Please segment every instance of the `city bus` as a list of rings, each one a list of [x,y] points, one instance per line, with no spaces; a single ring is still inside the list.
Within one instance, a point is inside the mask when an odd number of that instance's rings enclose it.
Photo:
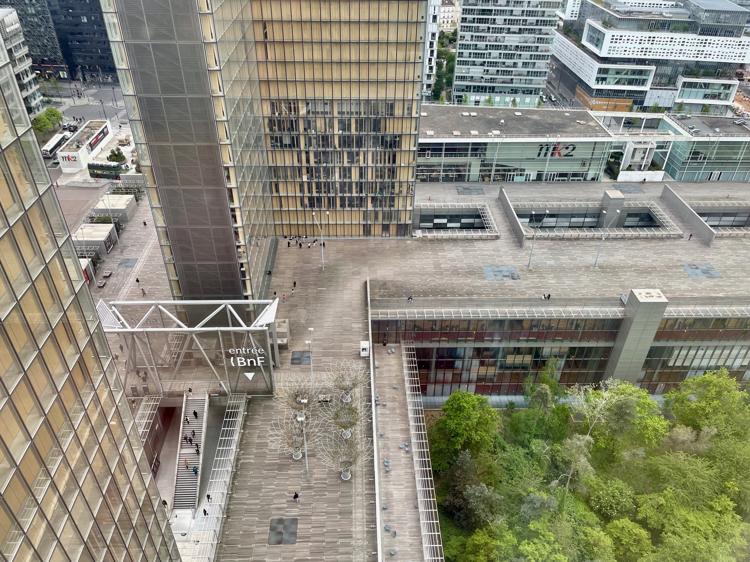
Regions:
[[[63,144],[71,137],[65,133],[61,133],[53,136],[42,148],[42,156],[45,158],[52,158]]]

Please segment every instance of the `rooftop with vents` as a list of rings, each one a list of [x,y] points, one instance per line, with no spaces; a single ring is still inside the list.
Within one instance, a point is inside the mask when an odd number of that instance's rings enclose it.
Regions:
[[[582,110],[528,109],[500,108],[423,104],[421,113],[420,136],[423,140],[446,138],[490,138],[495,137],[536,138],[547,136],[554,138],[569,137],[578,139],[588,137],[599,137],[606,138],[611,135],[588,111]]]

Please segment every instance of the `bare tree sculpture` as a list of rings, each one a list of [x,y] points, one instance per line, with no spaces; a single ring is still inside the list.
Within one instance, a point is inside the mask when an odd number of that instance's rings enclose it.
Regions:
[[[347,481],[351,479],[353,469],[360,463],[367,460],[372,455],[372,447],[369,439],[362,439],[356,433],[346,440],[339,434],[325,434],[318,443],[317,447],[318,455],[322,463],[327,467],[338,472],[342,480]]]
[[[361,362],[349,360],[342,360],[332,363],[328,376],[331,380],[333,386],[340,394],[341,401],[345,403],[350,403],[353,398],[353,393],[356,389],[366,386],[369,382],[369,374],[367,370]]]

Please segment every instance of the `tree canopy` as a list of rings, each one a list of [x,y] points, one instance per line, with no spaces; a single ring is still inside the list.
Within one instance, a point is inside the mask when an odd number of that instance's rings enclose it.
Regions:
[[[663,407],[640,388],[618,380],[561,391],[551,379],[552,370],[526,389],[527,407],[494,411],[484,397],[464,392],[454,393],[446,402],[441,416],[433,422],[429,430],[446,561],[633,562],[750,561],[750,397],[726,371],[709,372],[686,380],[664,397]]]

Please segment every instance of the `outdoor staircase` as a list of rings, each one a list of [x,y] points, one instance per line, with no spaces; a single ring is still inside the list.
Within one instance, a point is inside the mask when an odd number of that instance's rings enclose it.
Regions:
[[[201,461],[203,454],[203,438],[205,431],[205,417],[208,404],[208,399],[207,395],[189,397],[185,395],[183,404],[176,473],[174,490],[173,509],[196,509],[199,490]],[[183,436],[192,437],[193,445],[184,440]],[[200,454],[196,454],[195,447],[196,442],[200,447]],[[194,474],[193,469],[196,465],[199,470],[198,475]],[[197,419],[192,413],[197,411]],[[192,431],[196,431],[193,438]]]

